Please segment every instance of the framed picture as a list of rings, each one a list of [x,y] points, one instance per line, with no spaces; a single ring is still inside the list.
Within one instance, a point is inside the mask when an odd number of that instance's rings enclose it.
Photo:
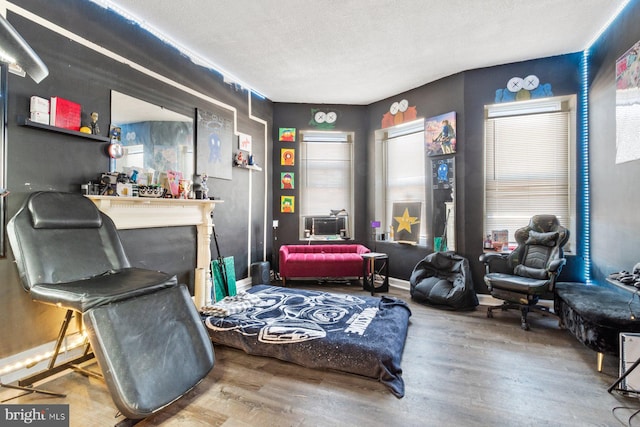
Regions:
[[[280,205],[281,207],[280,212],[283,213],[294,213],[295,211],[295,196],[281,196],[281,201]]]
[[[197,143],[196,172],[200,174],[205,174],[211,178],[232,179],[234,130],[233,127],[233,112],[222,109],[216,109],[212,111],[197,109]]]
[[[420,231],[420,223],[422,204],[421,202],[393,202],[392,211],[394,234],[394,240],[399,243],[418,244]]]
[[[278,138],[280,138],[278,140],[282,142],[295,142],[296,140],[296,128],[279,128]]]
[[[285,148],[281,149],[281,165],[286,166],[294,166],[295,164],[295,149],[289,148]]]
[[[281,184],[280,188],[283,189],[295,189],[295,176],[294,172],[281,172]]]
[[[448,154],[452,154],[456,152],[456,112],[450,112],[441,115],[429,118],[425,120],[425,144],[428,156]]]
[[[251,152],[252,144],[252,139],[251,135],[246,134],[242,133],[238,133],[238,149],[244,151]]]

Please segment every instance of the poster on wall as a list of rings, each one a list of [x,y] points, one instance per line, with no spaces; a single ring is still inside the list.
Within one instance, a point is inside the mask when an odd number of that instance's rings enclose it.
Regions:
[[[399,243],[418,244],[420,236],[420,220],[421,216],[422,202],[393,202],[392,211],[394,234],[394,240]]]
[[[238,149],[244,151],[248,152],[250,153],[252,149],[252,136],[247,134],[242,133],[238,133]]]
[[[295,176],[294,172],[281,172],[281,189],[295,189]]]
[[[296,128],[279,128],[279,133],[278,133],[280,142],[295,142],[296,138]]]
[[[640,159],[640,60],[638,56],[640,52],[640,41],[639,41],[616,61],[616,164]]]
[[[281,165],[286,166],[294,166],[295,164],[295,149],[289,148],[285,148],[281,149]]]
[[[294,213],[295,211],[295,196],[281,196],[281,201],[280,205],[281,207],[280,212],[283,213]]]
[[[452,154],[456,152],[456,112],[450,112],[441,115],[429,118],[425,120],[425,147],[429,156],[448,154]]]
[[[233,127],[233,113],[230,111],[219,109],[212,111],[197,109],[197,166],[196,173],[205,174],[211,178],[232,179],[234,130]]]

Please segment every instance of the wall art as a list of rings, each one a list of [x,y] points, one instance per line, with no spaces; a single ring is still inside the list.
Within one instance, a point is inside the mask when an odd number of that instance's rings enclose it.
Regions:
[[[616,62],[616,157],[615,161],[617,164],[634,160],[640,159],[640,57],[640,40],[635,45],[622,55]]]
[[[420,227],[419,223],[420,223],[422,204],[421,202],[395,202],[392,207],[392,211],[394,230],[394,241],[401,243],[417,244],[419,241]]]
[[[289,148],[285,148],[281,149],[281,165],[286,166],[291,166],[295,165],[295,149]]]
[[[281,172],[281,189],[295,189],[295,176],[294,172]]]
[[[441,115],[429,118],[425,120],[425,144],[428,156],[447,154],[451,154],[456,152],[456,112],[450,112]]]
[[[280,212],[283,213],[294,213],[295,211],[295,196],[281,196],[281,201],[280,205],[281,207]]]
[[[279,128],[278,139],[279,141],[284,142],[295,142],[296,138],[296,128]]]
[[[208,111],[197,108],[197,150],[196,173],[205,174],[211,178],[232,179],[234,130],[233,125],[233,112],[221,109],[215,109],[215,111]]]
[[[242,133],[238,133],[238,149],[244,151],[251,152],[252,146],[252,139],[251,135],[246,134]]]

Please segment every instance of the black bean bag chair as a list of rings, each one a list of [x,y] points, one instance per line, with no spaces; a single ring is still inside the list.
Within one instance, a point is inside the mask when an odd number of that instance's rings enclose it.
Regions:
[[[410,277],[410,293],[413,300],[442,308],[457,310],[473,310],[478,304],[478,299],[473,286],[468,260],[452,251],[446,252],[436,252],[427,256],[416,265]]]

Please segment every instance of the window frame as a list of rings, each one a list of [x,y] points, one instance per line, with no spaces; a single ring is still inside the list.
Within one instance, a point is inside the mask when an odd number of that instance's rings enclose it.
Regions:
[[[493,214],[489,206],[491,198],[488,194],[490,190],[488,183],[488,175],[491,171],[488,165],[489,160],[487,156],[490,151],[487,138],[490,132],[488,126],[492,121],[517,117],[560,113],[566,115],[566,152],[568,164],[566,168],[566,194],[566,218],[560,218],[561,225],[571,230],[576,230],[576,146],[576,95],[540,99],[489,105],[485,105],[484,133],[483,138],[484,147],[483,170],[483,186],[484,190],[483,197],[484,206],[483,213],[483,231],[482,240],[495,229],[509,229],[509,243],[512,248],[515,244],[515,238],[514,233],[515,229],[526,226],[531,216],[535,214],[546,214],[551,212],[542,212],[532,211],[522,214],[521,223],[518,227],[514,225],[494,228],[488,218]],[[564,248],[565,252],[571,252],[575,250],[575,243],[576,233],[571,233],[569,242]],[[506,160],[495,160],[496,164]],[[555,102],[559,107],[551,107]]]

